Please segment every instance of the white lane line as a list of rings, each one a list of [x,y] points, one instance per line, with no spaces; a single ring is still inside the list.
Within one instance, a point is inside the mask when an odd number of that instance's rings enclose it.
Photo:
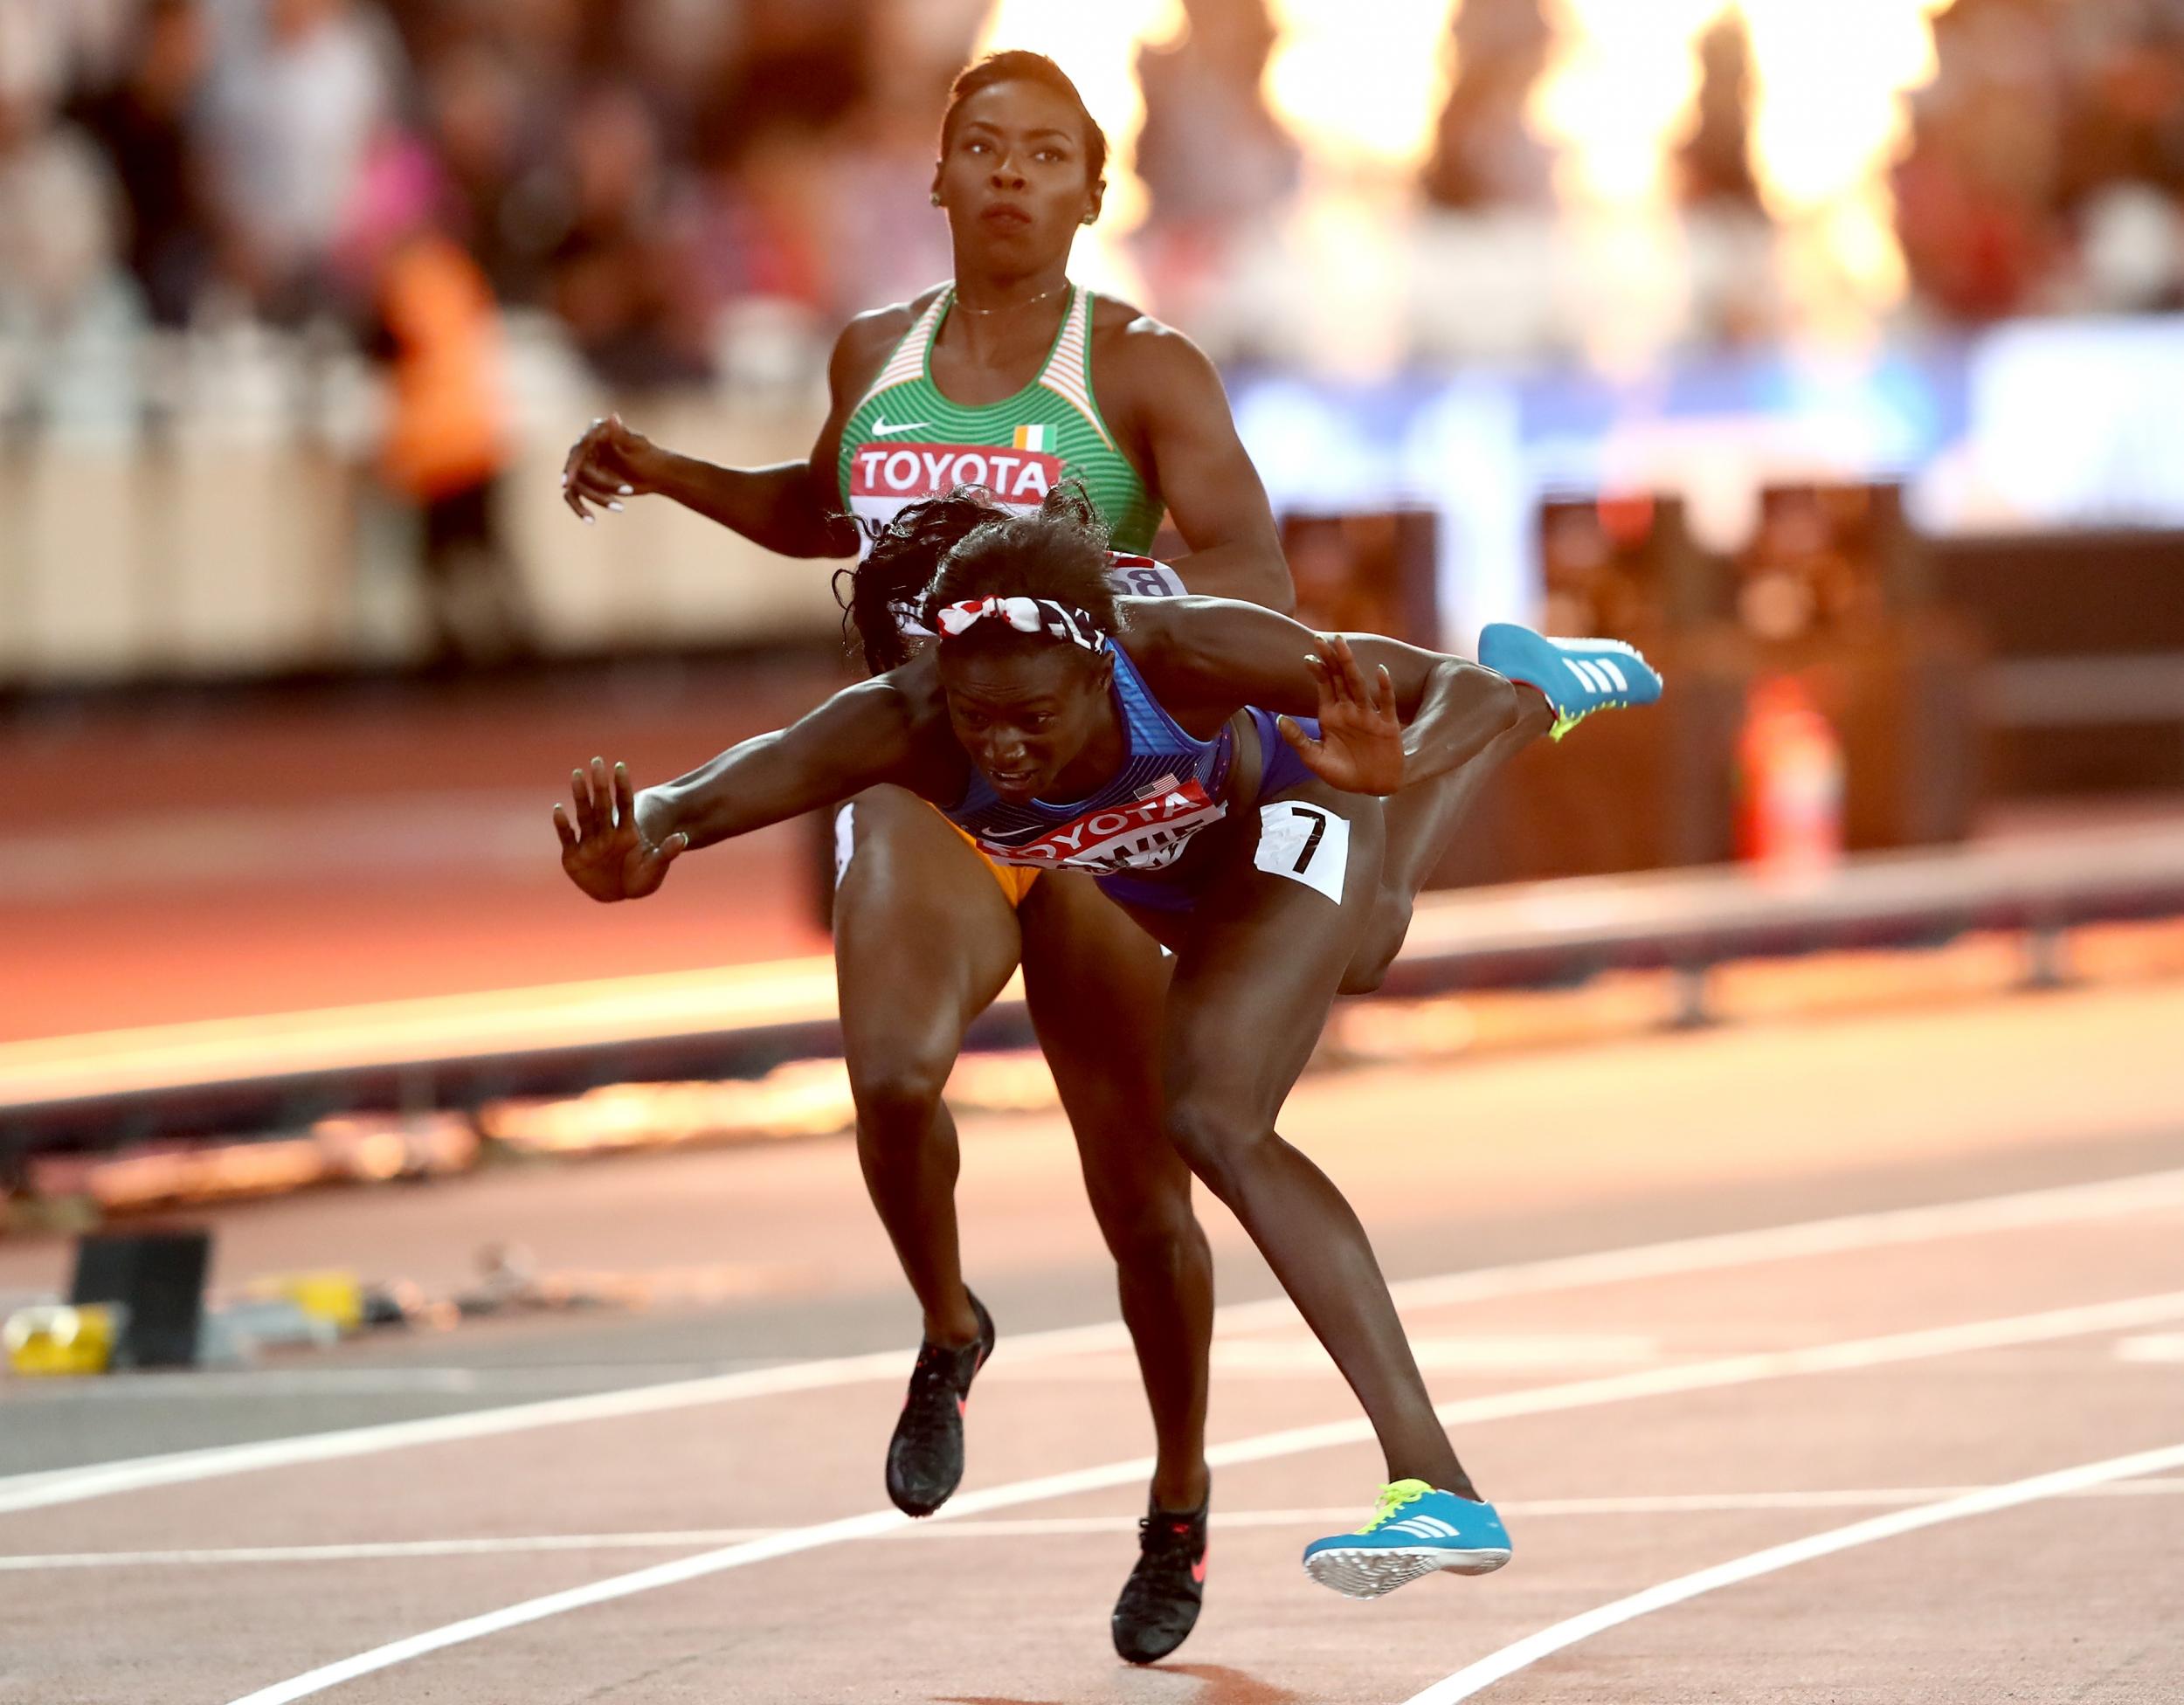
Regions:
[[[2060,1470],[1939,1502],[1876,1517],[1759,1552],[1660,1584],[1558,1624],[1503,1649],[1410,1697],[1404,1705],[1450,1705],[1474,1696],[1503,1678],[1597,1633],[1708,1592],[1876,1541],[2078,1491],[2099,1484],[2184,1467],[2184,1444]]]
[[[618,1550],[668,1550],[736,1543],[764,1536],[778,1529],[761,1527],[603,1535],[556,1535],[480,1538],[446,1538],[404,1542],[364,1542],[345,1544],[0,1556],[0,1573],[34,1573],[49,1570],[395,1560]]]
[[[1756,1355],[1457,1400],[1436,1406],[1438,1417],[1449,1425],[1574,1409],[1645,1397],[1723,1387],[1794,1376],[1890,1365],[1947,1354],[2032,1343],[2184,1319],[2184,1291]],[[909,1525],[910,1518],[890,1509],[854,1515],[725,1547],[509,1605],[385,1645],[247,1695],[232,1705],[281,1705],[428,1653],[580,1609],[784,1557],[886,1535]],[[1142,1481],[1152,1473],[1152,1459],[1142,1457],[960,1494],[926,1522],[935,1522]],[[1210,1467],[1220,1468],[1372,1439],[1370,1425],[1362,1419],[1292,1429],[1213,1446],[1206,1453]]]
[[[762,1527],[358,1543],[345,1544],[17,1555],[0,1555],[0,1573],[38,1573],[68,1570],[397,1560],[601,1550],[655,1550],[718,1546],[767,1536],[781,1529]],[[1974,1487],[1830,1489],[1806,1492],[1662,1494],[1501,1501],[1496,1507],[1508,1517],[1522,1519],[1771,1512],[1783,1510],[1897,1508],[1926,1503],[1983,1489]],[[1121,1536],[1136,1531],[1137,1516],[1117,1515],[958,1521],[950,1525],[913,1524],[889,1536],[890,1542]],[[1356,1507],[1337,1507],[1215,1512],[1210,1525],[1222,1531],[1330,1525],[1357,1519]],[[2184,1495],[2184,1479],[2146,1479],[2083,1488],[2072,1497]]]
[[[297,1464],[324,1462],[439,1443],[493,1437],[543,1427],[634,1416],[905,1377],[909,1360],[902,1350],[888,1350],[263,1441],[119,1460],[85,1468],[0,1478],[0,1515]],[[1511,1264],[1396,1283],[1390,1287],[1399,1308],[1429,1307],[2111,1216],[2184,1205],[2184,1168],[2105,1181],[1638,1246],[1619,1250]],[[1129,1349],[1127,1334],[1119,1321],[1004,1336],[996,1355],[996,1367],[1023,1360]],[[1280,1297],[1217,1308],[1216,1329],[1228,1333],[1297,1322],[1293,1304]]]
[[[909,1358],[899,1349],[414,1419],[116,1461],[74,1470],[50,1471],[0,1480],[0,1515],[166,1485],[190,1483],[263,1469],[348,1459],[427,1445],[505,1435],[543,1427],[651,1414],[768,1396],[905,1377]],[[1023,1335],[1001,1348],[1013,1357],[1062,1355],[1128,1345],[1119,1322]]]
[[[288,1397],[299,1398],[488,1393],[581,1395],[586,1391],[629,1389],[617,1383],[634,1377],[682,1381],[780,1367],[778,1359],[727,1358],[667,1363],[548,1363],[501,1366],[401,1366],[380,1368],[254,1368],[232,1370],[158,1371],[111,1379],[23,1382],[10,1394],[19,1402],[167,1402],[185,1398],[211,1401]]]

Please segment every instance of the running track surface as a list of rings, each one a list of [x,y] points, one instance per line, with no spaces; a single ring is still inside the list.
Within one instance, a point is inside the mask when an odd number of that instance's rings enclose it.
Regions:
[[[1138,1673],[1111,1657],[1104,1619],[1131,1556],[1147,1429],[1063,1130],[1047,1117],[966,1120],[963,1198],[970,1267],[1004,1334],[969,1413],[971,1470],[953,1522],[842,1522],[886,1510],[878,1467],[916,1329],[841,1141],[498,1174],[423,1191],[293,1198],[219,1218],[221,1277],[332,1260],[447,1283],[486,1237],[522,1237],[544,1267],[710,1274],[719,1300],[704,1308],[487,1324],[230,1374],[0,1388],[0,1701],[107,1705],[321,1697],[337,1701],[1242,1705],[1481,1698],[1500,1702],[2173,1702],[2184,1693],[2184,986],[2168,983],[1655,1038],[1575,1051],[1313,1078],[1294,1099],[1287,1129],[1351,1191],[1402,1291],[1420,1354],[1471,1467],[1510,1515],[1517,1560],[1488,1579],[1427,1578],[1372,1605],[1326,1594],[1296,1568],[1301,1543],[1364,1515],[1378,1471],[1337,1381],[1224,1215],[1208,1208],[1225,1308],[1213,1398],[1215,1520],[1206,1617],[1173,1662]],[[361,1434],[334,1460],[209,1459],[101,1494],[92,1464],[196,1447],[461,1413],[478,1436]],[[298,1681],[415,1636],[524,1605],[522,1621],[328,1685]],[[56,1282],[64,1250],[0,1245],[0,1292]],[[661,1390],[555,1424],[512,1406],[641,1387]],[[563,1605],[551,1596],[622,1577],[622,1597]]]

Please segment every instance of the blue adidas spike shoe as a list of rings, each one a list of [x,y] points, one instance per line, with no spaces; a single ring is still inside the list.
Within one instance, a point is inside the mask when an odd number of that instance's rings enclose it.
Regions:
[[[1478,646],[1479,662],[1506,678],[1534,687],[1545,696],[1559,716],[1550,735],[1558,741],[1586,717],[1601,709],[1651,704],[1662,696],[1662,680],[1634,647],[1618,641],[1592,639],[1551,639],[1519,625],[1497,623],[1482,629]]]
[[[1422,1481],[1409,1478],[1383,1487],[1375,1515],[1358,1531],[1316,1540],[1304,1550],[1303,1566],[1315,1580],[1351,1598],[1375,1598],[1425,1574],[1440,1571],[1472,1575],[1491,1572],[1509,1562],[1512,1550],[1506,1529],[1494,1506],[1435,1488]]]

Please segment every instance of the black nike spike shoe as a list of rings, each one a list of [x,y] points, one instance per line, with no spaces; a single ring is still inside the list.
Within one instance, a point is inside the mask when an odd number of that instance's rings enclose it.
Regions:
[[[963,1417],[972,1380],[993,1350],[996,1336],[993,1322],[985,1306],[972,1294],[970,1300],[979,1326],[979,1337],[971,1345],[954,1347],[923,1343],[912,1373],[903,1408],[889,1445],[886,1466],[887,1488],[895,1506],[913,1517],[930,1515],[945,1502],[959,1484],[964,1467]]]
[[[1189,1513],[1168,1512],[1153,1506],[1139,1524],[1141,1556],[1118,1598],[1111,1619],[1112,1636],[1117,1654],[1132,1664],[1153,1663],[1175,1651],[1190,1634],[1200,1612],[1206,1569],[1208,1505]]]

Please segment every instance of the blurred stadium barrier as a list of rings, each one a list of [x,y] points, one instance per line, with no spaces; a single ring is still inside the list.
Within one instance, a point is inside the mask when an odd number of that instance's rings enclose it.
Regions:
[[[1414,513],[1433,523],[1397,602],[1409,627],[1426,611],[1443,645],[1464,650],[1484,622],[1536,615],[1547,568],[1541,507],[1565,499],[1672,499],[1698,553],[1734,559],[1765,529],[1772,490],[1899,483],[1913,532],[1940,542],[2087,528],[2184,529],[2184,418],[2171,405],[2184,369],[2184,318],[2021,323],[1957,340],[1823,355],[1781,349],[1704,353],[1633,381],[1575,369],[1514,368],[1351,382],[1245,362],[1230,372],[1239,425],[1280,512],[1296,517]],[[86,370],[74,410],[12,414],[0,442],[0,686],[31,687],[158,677],[228,677],[404,663],[422,654],[411,521],[375,496],[366,468],[375,404],[363,358],[341,347],[246,325],[220,335],[117,338]],[[500,490],[499,507],[549,652],[829,639],[836,620],[825,568],[782,562],[691,516],[646,502],[586,529],[556,501],[563,451],[604,402],[550,323],[515,320],[509,340],[520,456]],[[758,463],[802,454],[820,405],[815,373],[632,401],[624,411],[662,441],[724,462]],[[0,371],[28,355],[0,349]]]
[[[487,1101],[571,1094],[599,1084],[761,1075],[785,1060],[839,1052],[831,961],[819,959],[714,972],[688,972],[86,1037],[0,1045],[0,1129],[18,1162],[32,1152],[101,1149],[166,1133],[278,1128],[314,1110],[467,1108]],[[2087,923],[2184,915],[2184,829],[2167,825],[2081,832],[1945,852],[1867,856],[1820,876],[1786,880],[1745,871],[1705,869],[1428,896],[1386,984],[1391,995],[1416,996],[1478,988],[1567,986],[1613,970],[1670,970],[1683,982],[1682,1016],[1702,1016],[1707,970],[1731,960],[1852,949],[1937,947],[1975,930],[2022,933],[2028,982],[2058,974],[2060,933]],[[1030,1039],[1019,994],[1012,987],[972,1031],[973,1047],[1022,1047]],[[333,1165],[323,1142],[291,1145],[290,1161],[314,1179]],[[436,1164],[384,1141],[363,1151],[395,1171]]]

